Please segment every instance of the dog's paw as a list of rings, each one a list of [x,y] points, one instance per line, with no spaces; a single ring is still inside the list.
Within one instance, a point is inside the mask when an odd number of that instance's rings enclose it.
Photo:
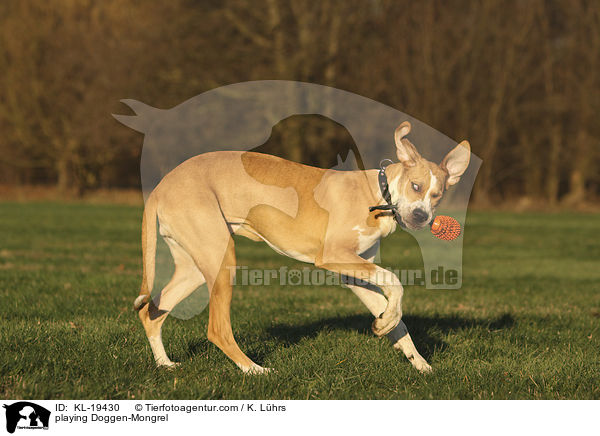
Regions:
[[[272,368],[265,368],[260,366],[260,365],[253,363],[250,367],[246,368],[242,368],[242,371],[246,374],[253,375],[257,375],[266,374],[276,371]]]
[[[161,368],[172,369],[176,368],[182,364],[178,362],[173,362],[169,360],[167,361],[156,361],[157,367]]]
[[[425,359],[420,356],[419,356],[412,360],[411,361],[412,365],[421,373],[426,374],[434,372],[432,368]]]
[[[389,333],[398,325],[400,321],[400,317],[384,317],[380,316],[373,321],[372,326],[372,331],[376,336],[381,337]]]

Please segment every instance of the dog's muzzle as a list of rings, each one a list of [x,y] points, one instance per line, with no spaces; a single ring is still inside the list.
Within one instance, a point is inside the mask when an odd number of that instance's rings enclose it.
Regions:
[[[415,223],[420,224],[421,224],[428,220],[429,216],[429,215],[425,210],[418,208],[412,212],[412,219]]]

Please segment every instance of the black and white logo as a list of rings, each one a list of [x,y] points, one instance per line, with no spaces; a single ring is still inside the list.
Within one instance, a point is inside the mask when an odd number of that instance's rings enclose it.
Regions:
[[[9,433],[14,433],[16,429],[48,429],[50,416],[51,412],[43,407],[31,402],[22,401],[8,405],[4,405],[6,416],[6,428]]]

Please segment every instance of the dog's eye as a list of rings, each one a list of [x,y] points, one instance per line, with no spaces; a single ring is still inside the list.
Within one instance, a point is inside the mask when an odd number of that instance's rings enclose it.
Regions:
[[[440,197],[442,195],[439,193],[433,193],[432,195],[431,193],[431,198],[436,199]]]
[[[412,188],[415,192],[419,192],[421,188],[418,184],[414,183],[412,183]]]

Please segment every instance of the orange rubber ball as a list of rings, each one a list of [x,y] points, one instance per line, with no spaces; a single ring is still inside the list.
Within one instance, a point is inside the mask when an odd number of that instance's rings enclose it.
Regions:
[[[441,215],[436,217],[435,218],[431,225],[431,231],[433,235],[442,240],[446,240],[448,241],[453,240],[459,237],[461,232],[461,227],[459,222],[455,219],[449,216],[445,216]]]

